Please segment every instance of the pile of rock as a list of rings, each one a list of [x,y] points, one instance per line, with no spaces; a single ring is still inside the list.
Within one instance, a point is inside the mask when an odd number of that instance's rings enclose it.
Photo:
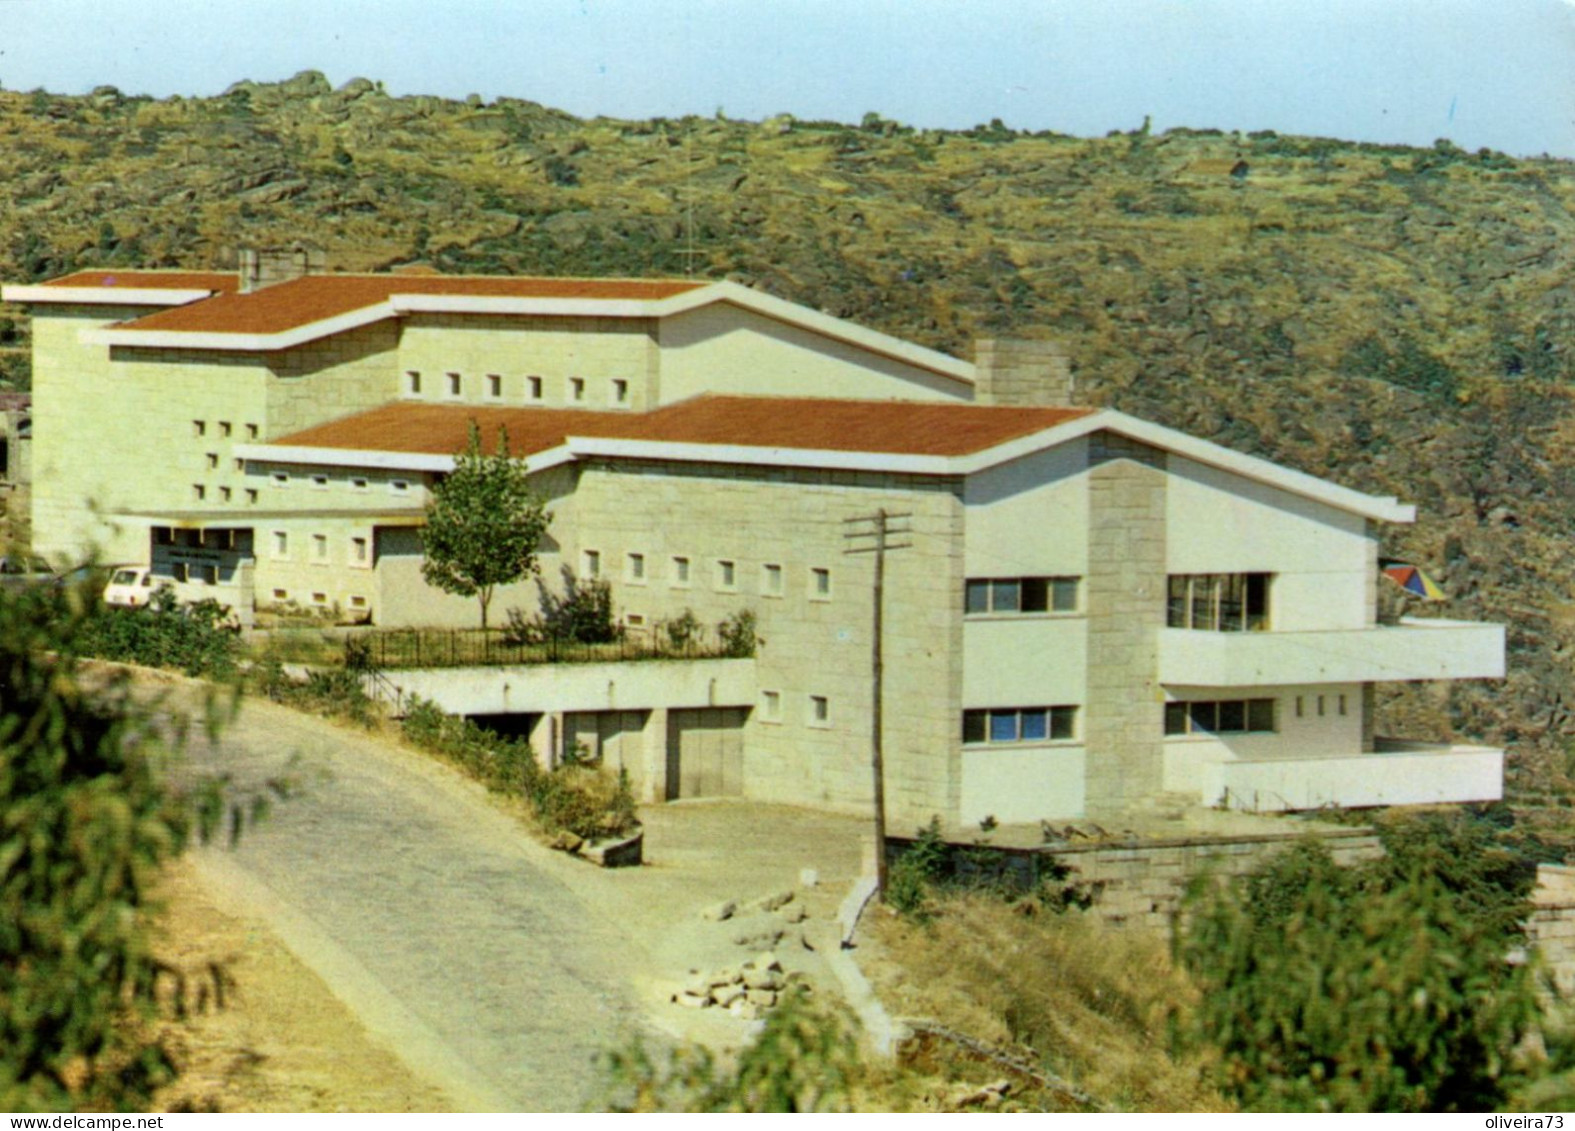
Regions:
[[[724,968],[708,974],[698,969],[689,970],[689,984],[670,999],[676,1004],[695,1009],[720,1008],[743,1020],[757,1020],[782,1000],[783,995],[796,986],[809,993],[810,988],[801,971],[785,973],[775,953],[767,951],[737,967]]]

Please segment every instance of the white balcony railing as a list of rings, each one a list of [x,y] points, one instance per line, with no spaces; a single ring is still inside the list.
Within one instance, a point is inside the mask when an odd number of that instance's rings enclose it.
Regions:
[[[1229,687],[1504,677],[1504,630],[1502,625],[1434,619],[1404,618],[1398,625],[1349,630],[1227,633],[1166,628],[1159,631],[1159,681],[1170,686]]]
[[[1503,751],[1497,748],[1381,740],[1375,753],[1216,762],[1202,768],[1203,803],[1222,804],[1234,808],[1261,812],[1316,809],[1328,806],[1355,807],[1495,801],[1503,796]]]

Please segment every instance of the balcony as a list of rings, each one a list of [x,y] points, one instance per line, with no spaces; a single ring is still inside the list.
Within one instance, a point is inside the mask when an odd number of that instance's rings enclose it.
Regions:
[[[1169,628],[1159,630],[1159,682],[1169,686],[1236,687],[1504,677],[1504,630],[1502,625],[1435,619],[1403,618],[1398,625],[1346,630],[1287,632],[1217,632]]]
[[[1219,762],[1202,767],[1203,803],[1256,812],[1308,810],[1326,807],[1355,807],[1495,801],[1503,796],[1503,750],[1495,748],[1379,739],[1376,752],[1345,755],[1299,757]]]

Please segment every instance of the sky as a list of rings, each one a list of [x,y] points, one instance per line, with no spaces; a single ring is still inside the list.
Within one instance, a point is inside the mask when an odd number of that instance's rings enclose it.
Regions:
[[[870,111],[920,128],[964,128],[998,118],[1011,127],[1092,136],[1141,126],[1262,130],[1421,146],[1445,137],[1466,148],[1575,158],[1575,0],[163,0],[0,0],[0,87],[79,94],[105,83],[132,95],[214,95],[236,80],[278,81],[306,68],[320,70],[337,86],[356,76],[382,81],[389,93],[525,98],[576,114],[637,118],[699,114],[754,120],[781,113],[856,122]]]

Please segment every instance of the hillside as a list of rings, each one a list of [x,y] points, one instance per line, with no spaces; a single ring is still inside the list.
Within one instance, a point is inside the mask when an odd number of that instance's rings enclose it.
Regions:
[[[870,113],[859,126],[790,119],[581,120],[527,101],[391,97],[365,79],[335,89],[311,71],[281,84],[239,83],[221,98],[148,100],[103,87],[86,97],[0,92],[0,278],[27,282],[86,265],[214,267],[239,243],[320,242],[337,268],[370,271],[419,258],[449,272],[724,276],[964,356],[977,333],[1059,337],[1070,345],[1084,396],[1363,489],[1418,503],[1418,526],[1387,531],[1387,551],[1427,567],[1454,597],[1445,615],[1509,621],[1512,674],[1504,685],[1410,689],[1384,705],[1393,732],[1469,735],[1513,745],[1512,786],[1533,801],[1571,786],[1564,753],[1575,733],[1575,595],[1567,575],[1567,540],[1575,528],[1575,214],[1575,165],[1437,146],[1418,149],[1202,130],[1088,139],[1013,132],[997,123],[962,132],[916,131]],[[25,382],[25,319],[0,307],[0,372]]]

